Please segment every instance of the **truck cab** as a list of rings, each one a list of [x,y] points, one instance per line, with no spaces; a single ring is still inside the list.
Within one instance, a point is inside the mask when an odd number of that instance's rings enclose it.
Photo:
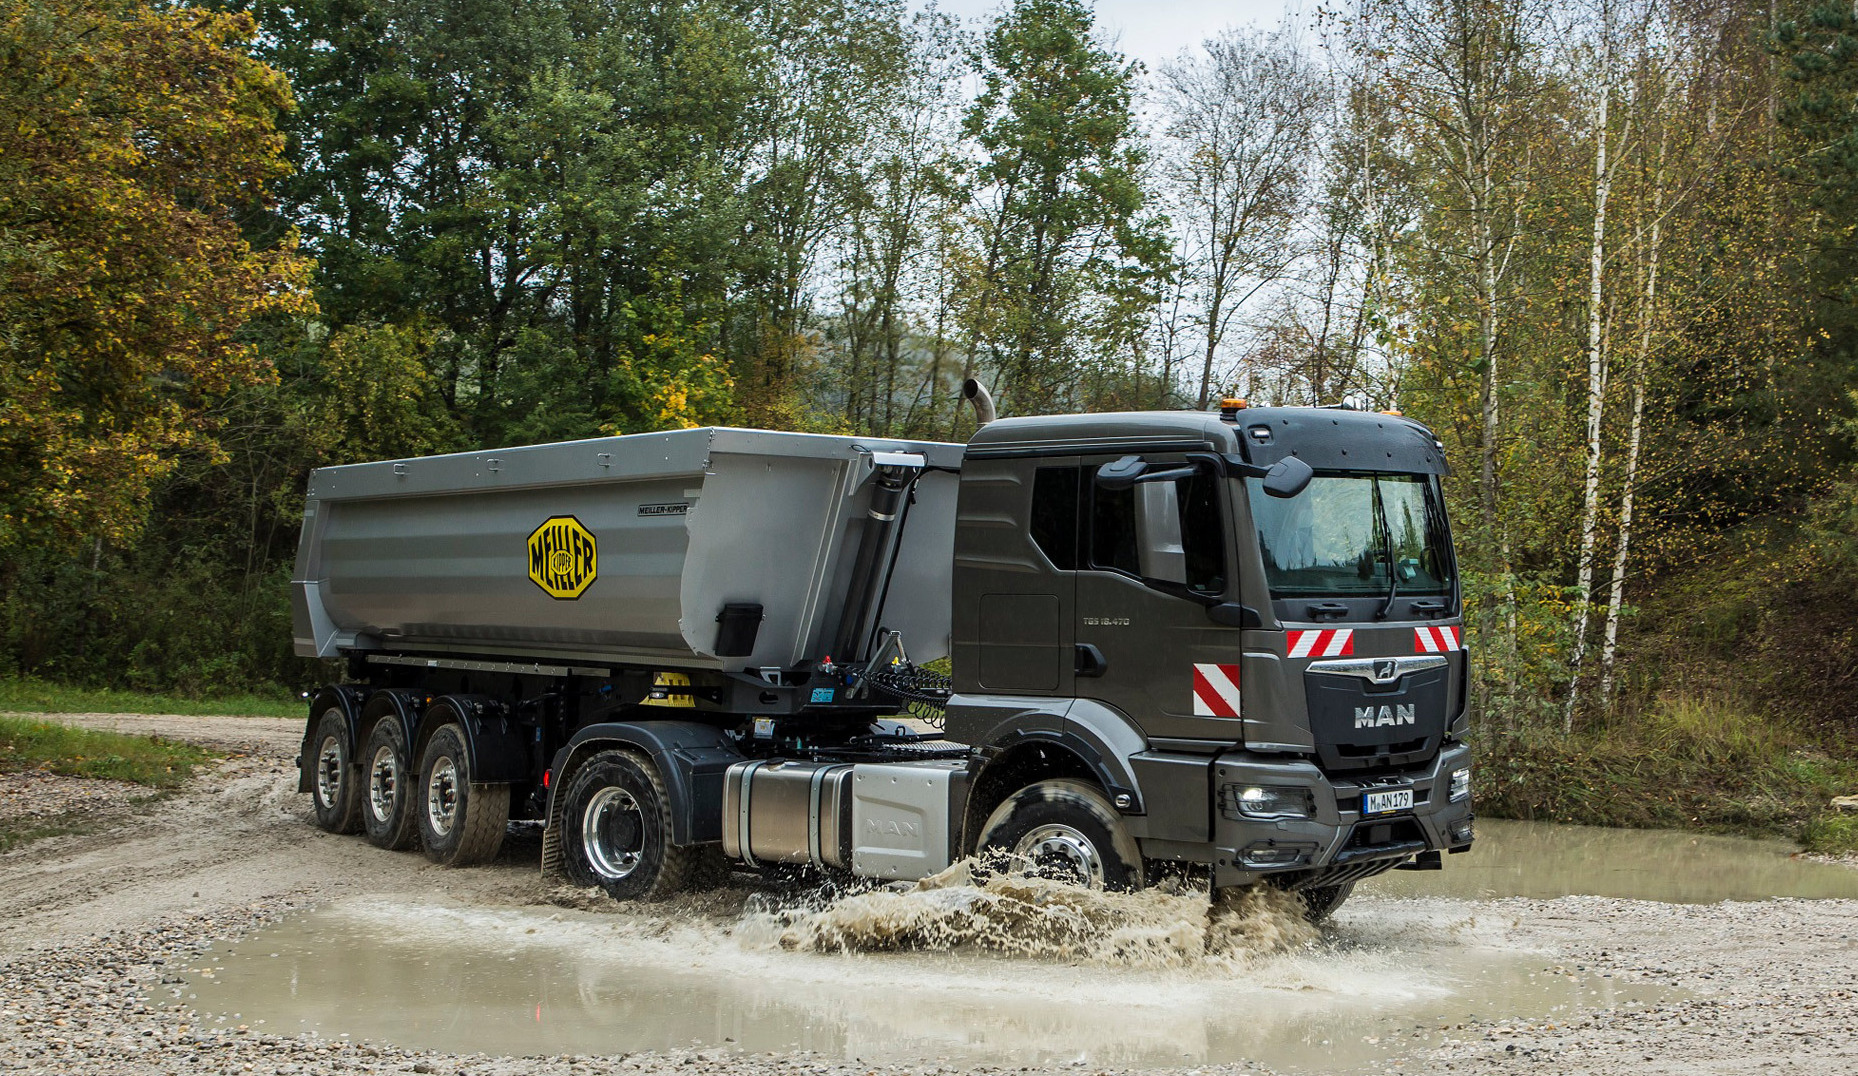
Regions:
[[[1324,894],[1416,858],[1430,866],[1442,850],[1468,849],[1472,836],[1460,592],[1439,479],[1447,472],[1442,447],[1426,429],[1399,416],[1334,409],[1225,407],[1220,413],[1133,413],[1006,419],[985,425],[970,442],[963,464],[955,530],[952,641],[955,690],[946,710],[949,738],[980,746],[968,831],[979,839],[1000,790],[1041,778],[1095,783],[1145,860],[1207,863],[1218,886],[1272,879]],[[1264,475],[1288,458],[1308,465],[1304,486],[1291,496]]]

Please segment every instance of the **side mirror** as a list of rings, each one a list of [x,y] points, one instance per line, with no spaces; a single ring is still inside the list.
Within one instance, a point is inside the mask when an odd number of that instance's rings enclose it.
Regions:
[[[1262,480],[1261,486],[1268,495],[1279,498],[1295,498],[1307,488],[1313,476],[1313,469],[1306,463],[1295,456],[1288,456],[1269,468]]]
[[[1178,486],[1173,482],[1158,482],[1140,484],[1137,497],[1137,533],[1139,572],[1146,579],[1184,585],[1186,581],[1186,563],[1181,528]]]
[[[1111,490],[1130,489],[1147,470],[1147,463],[1141,456],[1129,455],[1103,465],[1096,471],[1095,480],[1098,485]]]

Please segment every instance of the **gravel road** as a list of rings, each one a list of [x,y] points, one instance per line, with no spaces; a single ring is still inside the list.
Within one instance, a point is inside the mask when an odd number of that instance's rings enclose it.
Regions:
[[[59,718],[73,723],[194,740],[229,753],[184,792],[149,805],[125,806],[133,791],[114,790],[116,799],[99,807],[101,824],[86,834],[52,837],[0,856],[0,1070],[44,1073],[420,1073],[539,1074],[715,1072],[725,1076],[851,1076],[875,1071],[951,1072],[944,1062],[894,1067],[835,1061],[814,1055],[745,1055],[716,1050],[637,1054],[623,1057],[505,1058],[416,1051],[209,1023],[183,1009],[158,1007],[147,999],[212,941],[234,938],[295,910],[345,896],[445,899],[496,908],[526,908],[560,898],[535,872],[533,839],[512,840],[498,864],[448,871],[356,839],[324,835],[310,824],[307,798],[296,794],[293,764],[302,725],[294,720],[149,715],[73,715]],[[1473,921],[1506,946],[1542,953],[1544,966],[1673,989],[1675,1001],[1637,1008],[1555,1013],[1553,1020],[1473,1022],[1454,1026],[1423,1045],[1388,1057],[1388,1071],[1634,1074],[1771,1072],[1848,1076],[1858,1071],[1858,901],[1778,901],[1691,906],[1571,896],[1555,900],[1366,900],[1351,903],[1347,915],[1422,923],[1429,920]],[[69,795],[53,788],[23,789],[13,799]],[[1205,1066],[1192,1071],[1262,1071],[1257,1066]],[[111,801],[112,792],[71,802]]]

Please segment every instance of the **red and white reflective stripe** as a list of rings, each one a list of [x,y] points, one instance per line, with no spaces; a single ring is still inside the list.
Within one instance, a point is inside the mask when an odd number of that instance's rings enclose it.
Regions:
[[[1193,676],[1193,713],[1198,716],[1237,718],[1240,714],[1240,666],[1235,664],[1195,664]]]
[[[1453,626],[1415,628],[1416,642],[1416,653],[1439,653],[1458,650],[1462,648],[1461,628]]]
[[[1288,632],[1288,658],[1349,656],[1353,654],[1353,629],[1326,629],[1322,630],[1293,630]]]

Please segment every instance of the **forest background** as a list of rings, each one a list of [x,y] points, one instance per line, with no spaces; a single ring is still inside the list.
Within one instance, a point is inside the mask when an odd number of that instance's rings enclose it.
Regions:
[[[295,690],[323,674],[291,655],[287,589],[308,470],[317,465],[712,423],[956,440],[972,431],[955,391],[966,375],[993,385],[1002,413],[1204,407],[1231,393],[1259,402],[1396,407],[1438,431],[1457,467],[1447,484],[1465,576],[1484,810],[1550,818],[1793,832],[1824,848],[1858,844],[1858,824],[1824,805],[1858,781],[1858,471],[1858,6],[1784,0],[1338,0],[1295,29],[1225,31],[1151,70],[1118,54],[1082,0],[1014,0],[970,24],[896,0],[262,0],[221,4],[104,0],[0,0],[0,671],[33,681],[198,695]]]

